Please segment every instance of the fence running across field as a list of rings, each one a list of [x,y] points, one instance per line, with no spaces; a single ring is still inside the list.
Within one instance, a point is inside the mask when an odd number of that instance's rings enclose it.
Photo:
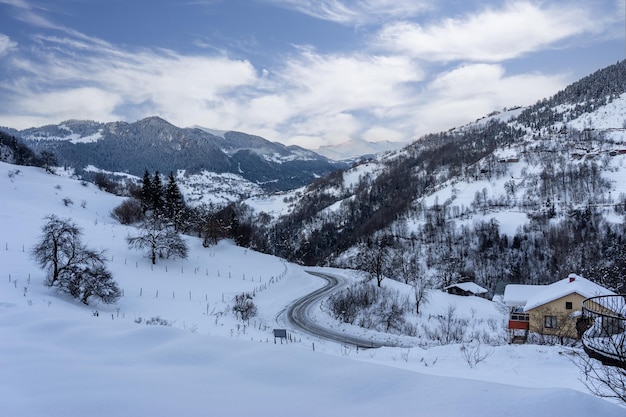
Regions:
[[[582,306],[583,314],[577,326],[582,334],[582,342],[585,350],[590,357],[600,360],[606,365],[617,366],[626,369],[626,294],[599,296],[584,299]]]

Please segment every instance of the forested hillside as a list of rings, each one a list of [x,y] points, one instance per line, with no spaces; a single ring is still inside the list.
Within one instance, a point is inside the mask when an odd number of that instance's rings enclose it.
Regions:
[[[223,132],[220,137],[199,128],[179,128],[158,117],[150,117],[133,123],[120,122],[100,123],[91,121],[71,120],[59,124],[27,129],[20,131],[3,128],[40,153],[46,152],[55,154],[60,164],[74,169],[78,175],[86,179],[93,179],[93,170],[99,170],[128,174],[140,177],[146,169],[164,173],[181,171],[188,175],[201,175],[211,173],[236,175],[249,184],[244,186],[256,185],[267,191],[288,190],[308,184],[316,178],[346,167],[345,163],[332,161],[313,152],[294,146],[287,146],[256,136],[238,132]]]
[[[38,155],[30,148],[20,141],[14,136],[8,133],[0,131],[0,161],[20,165],[46,167],[54,165],[57,163],[55,156],[49,152],[43,152]]]
[[[212,239],[213,224],[218,224],[219,237],[233,237],[237,242],[306,265],[330,265],[363,269],[379,281],[386,278],[407,281],[423,279],[434,287],[442,287],[461,280],[473,280],[495,293],[506,283],[549,283],[575,272],[615,290],[621,289],[626,268],[625,229],[626,195],[626,63],[621,62],[590,75],[549,98],[526,108],[505,109],[465,126],[422,137],[405,148],[361,162],[344,171],[299,149],[284,147],[250,135],[228,132],[221,138],[197,129],[179,129],[156,117],[131,124],[122,123],[68,122],[61,126],[15,133],[28,134],[32,142],[45,141],[44,152],[36,154],[10,134],[3,134],[2,160],[49,166],[56,162],[50,150],[62,150],[63,159],[72,153],[85,164],[96,153],[101,163],[121,172],[134,172],[151,161],[163,161],[193,172],[207,162],[236,175],[249,176],[267,190],[284,187],[304,179],[290,176],[294,170],[312,179],[316,169],[331,171],[306,187],[286,193],[245,200],[240,204],[215,205],[204,199],[205,187],[183,185],[194,206],[182,229]],[[197,182],[215,182],[212,176],[195,176]],[[240,191],[230,193],[246,198],[251,194],[238,186]],[[223,180],[220,187],[229,187],[229,181]],[[255,167],[246,173],[241,167]],[[262,178],[271,182],[264,187]]]
[[[303,264],[325,264],[366,269],[374,276],[397,278],[405,275],[408,267],[414,276],[423,275],[440,287],[462,279],[472,279],[494,292],[505,282],[549,283],[574,271],[614,289],[619,289],[626,266],[624,216],[626,197],[624,185],[626,154],[625,113],[626,64],[621,62],[586,77],[550,98],[524,109],[518,108],[495,113],[470,125],[421,138],[406,148],[316,181],[294,200],[291,212],[273,222],[257,245],[267,251]]]

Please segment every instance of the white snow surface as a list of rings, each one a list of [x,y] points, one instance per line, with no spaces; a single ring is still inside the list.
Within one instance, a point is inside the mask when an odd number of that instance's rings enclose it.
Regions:
[[[581,351],[554,346],[512,345],[495,346],[489,358],[471,368],[462,357],[459,345],[407,349],[385,348],[362,351],[311,337],[290,329],[291,342],[274,343],[271,329],[285,325],[275,319],[288,303],[321,286],[321,280],[306,273],[302,267],[239,247],[227,241],[206,249],[197,238],[185,237],[191,250],[187,260],[160,260],[153,268],[143,253],[127,249],[125,238],[135,230],[116,223],[108,213],[123,200],[71,179],[48,174],[38,169],[0,163],[0,231],[0,416],[32,417],[37,416],[378,416],[624,416],[626,407],[590,395],[580,381],[579,371],[570,359]],[[108,266],[124,293],[117,305],[94,304],[86,306],[43,285],[44,274],[29,256],[29,249],[37,242],[44,216],[51,214],[71,219],[82,228],[87,247],[107,250]],[[458,297],[436,292],[419,319],[427,321],[454,303],[458,313],[486,316],[498,314],[494,303],[475,297]],[[260,314],[245,325],[230,313],[231,297],[245,291],[253,293]],[[358,332],[351,326],[340,326],[320,311],[320,319],[350,332]],[[167,326],[144,324],[155,316],[167,321]],[[347,271],[331,270],[336,274],[353,275]],[[400,283],[384,281],[400,289]],[[68,197],[74,204],[63,204]]]
[[[508,284],[505,288],[503,298],[503,303],[510,307],[522,307],[526,305],[527,301],[538,293],[544,290],[548,285],[535,285],[513,284]]]
[[[569,126],[579,130],[590,129],[614,129],[618,132],[621,132],[620,136],[623,140],[625,136],[624,132],[626,117],[626,94],[622,94],[620,97],[590,113],[586,113],[568,123]]]

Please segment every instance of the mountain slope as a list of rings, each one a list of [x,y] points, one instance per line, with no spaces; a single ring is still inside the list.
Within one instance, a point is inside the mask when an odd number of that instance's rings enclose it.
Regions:
[[[236,174],[268,191],[292,189],[309,183],[314,179],[346,166],[301,148],[286,146],[268,141],[260,137],[237,132],[226,132],[224,136],[217,136],[197,128],[181,129],[157,117],[151,117],[133,123],[115,122],[106,124],[88,121],[67,121],[61,124],[28,129],[15,133],[38,152],[46,150],[55,153],[61,164],[75,168],[84,175],[83,169],[90,166],[112,172],[123,172],[140,177],[147,168],[150,172],[159,171],[164,173],[182,170],[189,174],[206,172]]]
[[[397,276],[399,258],[407,249],[418,255],[418,269],[442,287],[462,278],[470,278],[494,292],[504,282],[551,282],[571,272],[579,272],[614,289],[621,288],[626,267],[626,252],[620,242],[626,240],[624,223],[626,162],[626,133],[623,128],[626,104],[626,64],[621,62],[586,77],[552,97],[527,108],[510,110],[449,131],[425,136],[407,147],[312,184],[302,196],[293,200],[291,213],[276,219],[268,236],[267,250],[305,264],[333,264],[367,269],[370,250],[384,246],[387,276]]]
[[[387,348],[366,351],[315,339],[290,331],[294,341],[274,343],[272,333],[278,313],[290,302],[319,287],[319,282],[295,265],[224,242],[206,249],[197,238],[185,236],[191,250],[188,259],[161,260],[153,266],[143,253],[129,250],[125,238],[136,231],[113,220],[108,213],[123,199],[103,192],[93,185],[50,174],[40,169],[0,163],[0,192],[6,200],[0,207],[0,225],[5,239],[0,257],[4,279],[0,281],[0,391],[4,393],[0,407],[2,416],[85,416],[118,416],[205,415],[238,416],[259,415],[346,416],[414,415],[416,410],[425,415],[566,415],[580,417],[594,414],[610,417],[623,415],[623,407],[588,394],[579,378],[579,371],[568,357],[571,351],[557,346],[505,345],[493,347],[493,354],[472,368],[463,358],[462,344],[411,349]],[[87,246],[106,250],[107,264],[125,293],[117,305],[94,304],[87,306],[43,286],[44,274],[29,256],[29,249],[38,240],[44,216],[51,213],[71,219],[83,230]],[[491,302],[473,297],[457,297],[438,291],[422,318],[427,323],[451,302],[456,302],[459,314],[475,314]],[[260,314],[246,323],[232,314],[232,297],[243,292],[253,293]],[[64,197],[76,201],[76,205],[63,204]],[[351,274],[334,270],[334,274]]]

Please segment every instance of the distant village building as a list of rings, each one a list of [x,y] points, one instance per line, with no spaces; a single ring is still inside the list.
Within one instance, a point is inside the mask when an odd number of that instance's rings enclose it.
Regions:
[[[484,298],[488,298],[488,290],[480,286],[473,282],[461,282],[463,283],[458,283],[445,287],[444,290],[449,294],[464,296],[478,296]]]
[[[615,295],[615,293],[576,274],[570,274],[568,277],[549,285],[528,285],[510,284],[505,287],[503,300],[505,305],[510,308],[510,313],[508,325],[511,341],[525,340],[529,333],[533,333],[572,338],[580,338],[581,335],[577,325],[582,315],[582,301],[588,298],[603,295]]]

